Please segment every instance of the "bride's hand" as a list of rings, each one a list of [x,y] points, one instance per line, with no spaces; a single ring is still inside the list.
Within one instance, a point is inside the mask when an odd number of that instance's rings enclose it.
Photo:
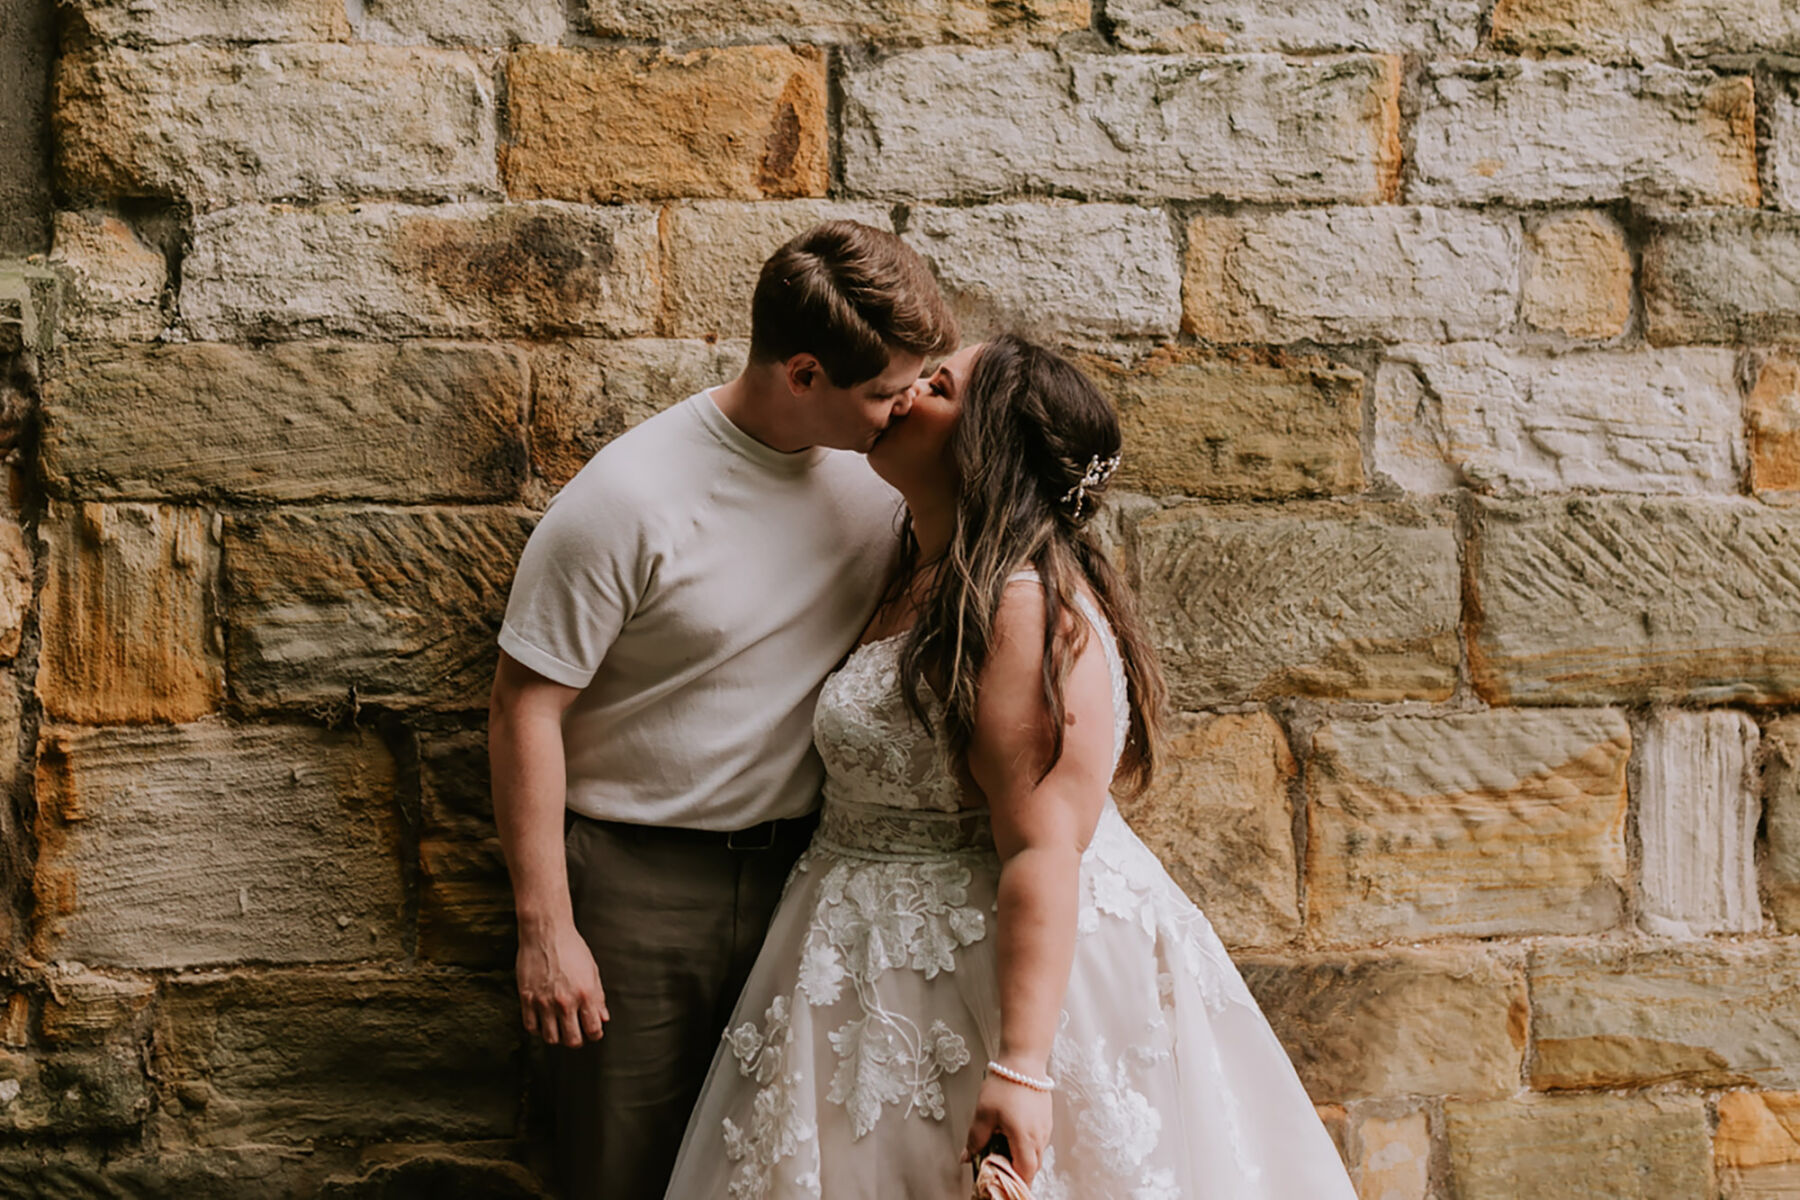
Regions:
[[[1029,1185],[1037,1173],[1052,1130],[1052,1095],[988,1074],[981,1087],[962,1162],[968,1162],[986,1147],[995,1133],[1004,1134],[1009,1146],[1009,1156],[1020,1177]]]

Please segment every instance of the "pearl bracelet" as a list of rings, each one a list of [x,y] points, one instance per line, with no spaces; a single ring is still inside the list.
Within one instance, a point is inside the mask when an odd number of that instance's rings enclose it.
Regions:
[[[1008,1081],[1030,1089],[1042,1092],[1052,1092],[1055,1088],[1055,1082],[1049,1078],[1039,1078],[1014,1070],[991,1060],[985,1065],[989,1072]]]

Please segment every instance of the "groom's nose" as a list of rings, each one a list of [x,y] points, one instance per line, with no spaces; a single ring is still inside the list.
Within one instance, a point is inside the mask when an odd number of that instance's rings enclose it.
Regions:
[[[900,394],[890,411],[890,419],[905,417],[910,411],[921,384],[916,382]]]

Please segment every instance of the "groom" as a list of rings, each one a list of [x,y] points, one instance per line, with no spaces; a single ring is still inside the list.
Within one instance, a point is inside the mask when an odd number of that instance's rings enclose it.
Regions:
[[[898,498],[860,458],[890,423],[905,416],[925,358],[954,349],[958,333],[925,263],[894,234],[838,220],[800,234],[766,261],[754,292],[749,363],[734,381],[690,397],[607,444],[560,493],[531,537],[519,563],[502,631],[488,726],[496,821],[512,880],[519,930],[517,974],[525,1028],[554,1048],[557,1170],[567,1197],[654,1200],[662,1195],[689,1113],[792,865],[809,838],[823,770],[811,746],[811,717],[822,679],[854,642],[875,606],[894,552]]]

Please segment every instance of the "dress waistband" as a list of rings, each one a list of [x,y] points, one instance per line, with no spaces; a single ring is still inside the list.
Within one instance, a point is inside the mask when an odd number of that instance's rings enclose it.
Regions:
[[[839,855],[882,861],[912,861],[933,859],[952,854],[993,852],[994,846],[988,812],[984,807],[952,811],[904,809],[828,798],[823,805],[814,845]]]

